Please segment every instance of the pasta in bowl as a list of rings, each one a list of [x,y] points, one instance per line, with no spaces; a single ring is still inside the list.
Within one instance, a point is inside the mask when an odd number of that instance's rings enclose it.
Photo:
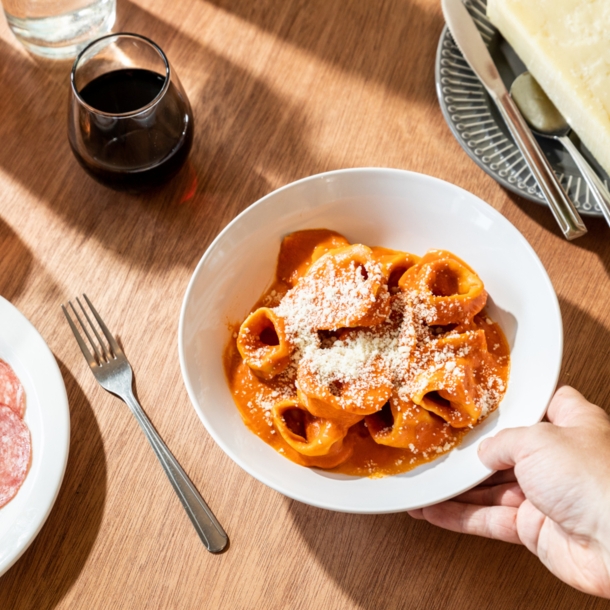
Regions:
[[[394,512],[430,505],[465,491],[492,474],[477,459],[478,442],[504,428],[534,424],[542,418],[555,387],[562,360],[562,326],[557,300],[544,268],[525,239],[503,216],[472,194],[440,180],[400,170],[358,169],[325,173],[289,185],[265,197],[237,217],[214,241],[197,266],[186,292],[179,323],[179,353],[183,377],[191,402],[210,435],[228,456],[251,475],[286,496],[321,508],[358,513]],[[398,324],[395,295],[414,291],[414,285],[420,295],[421,322],[449,352],[457,353],[456,336],[467,334],[469,349],[487,352],[496,359],[511,354],[498,378],[506,384],[483,416],[483,402],[458,396],[464,389],[442,396],[442,377],[452,364],[429,376],[428,391],[399,393],[395,383],[384,385],[382,373],[367,397],[352,393],[358,382],[335,384],[325,373],[333,370],[336,352],[367,342],[384,325]],[[304,276],[329,273],[324,254],[344,251],[333,272],[341,277],[357,269],[378,304],[376,308],[359,303],[345,311],[325,311],[313,296],[310,307],[317,316],[316,341],[327,346],[316,355],[317,373],[303,366],[293,373],[301,391],[280,393],[263,406],[266,435],[283,439],[281,447],[304,460],[296,464],[245,426],[225,374],[230,343],[239,365],[239,326],[251,315],[252,337],[241,336],[240,346],[254,368],[249,370],[257,383],[271,386],[294,365],[295,337],[280,300],[294,290]],[[393,457],[368,471],[365,455],[343,459],[352,441],[336,444],[347,428],[349,436],[361,431],[368,446]],[[462,333],[443,299],[449,295],[460,301],[472,327]],[[292,244],[294,256],[277,259],[283,239]],[[283,282],[283,293],[265,302],[277,281]],[[439,458],[424,463],[425,443]],[[417,457],[408,447],[419,434],[421,444]],[[333,417],[338,397],[342,418]],[[337,463],[319,464],[334,454]],[[274,356],[268,361],[259,357],[266,351]],[[295,238],[307,230],[312,239]],[[313,234],[322,227],[328,229],[327,235]]]
[[[350,243],[345,237],[331,230],[311,229],[288,234],[281,243],[274,282],[233,335],[225,352],[225,369],[233,397],[247,427],[283,455],[297,464],[328,469],[350,475],[376,477],[404,472],[435,459],[457,447],[466,432],[476,426],[497,408],[506,390],[511,352],[500,327],[483,311],[488,298],[483,283],[473,269],[449,251],[429,250],[422,258],[407,252]]]

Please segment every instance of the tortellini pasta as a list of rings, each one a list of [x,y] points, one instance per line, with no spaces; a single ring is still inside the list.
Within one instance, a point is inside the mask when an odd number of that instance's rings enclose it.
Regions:
[[[505,392],[510,363],[509,348],[500,328],[489,318],[484,309],[488,297],[482,281],[473,269],[449,251],[431,250],[422,257],[406,252],[351,243],[335,231],[318,229],[296,232],[285,237],[279,255],[275,282],[236,331],[225,355],[225,366],[232,393],[245,423],[266,442],[293,461],[305,466],[328,468],[351,475],[381,476],[403,472],[439,456],[457,446],[464,434],[497,408]]]

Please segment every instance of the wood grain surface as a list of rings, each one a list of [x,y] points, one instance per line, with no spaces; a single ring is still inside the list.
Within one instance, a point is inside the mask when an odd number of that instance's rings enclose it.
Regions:
[[[166,50],[192,102],[196,124],[195,144],[188,164],[174,181],[157,193],[140,196],[117,194],[96,184],[79,168],[68,147],[66,125],[70,62],[53,63],[28,56],[3,23],[0,32],[0,293],[18,307],[40,331],[58,360],[69,394],[72,430],[69,461],[63,486],[47,523],[25,554],[0,580],[0,609],[11,609],[361,609],[610,609],[610,602],[582,594],[556,580],[525,548],[446,532],[404,515],[358,516],[328,512],[291,501],[253,479],[233,463],[211,439],[194,412],[181,379],[177,351],[177,325],[182,298],[191,273],[211,240],[236,214],[263,195],[294,180],[326,170],[362,166],[386,166],[423,172],[454,183],[485,199],[520,229],[542,259],[559,296],[565,328],[565,358],[560,381],[572,384],[593,401],[610,408],[610,318],[609,297],[610,230],[601,220],[587,219],[589,235],[570,244],[562,238],[548,210],[510,194],[475,166],[454,140],[440,113],[434,86],[434,57],[443,22],[438,0],[119,0],[117,29],[149,35]],[[61,313],[60,304],[85,290],[122,340],[136,373],[138,392],[145,410],[231,536],[230,550],[219,556],[207,554],[126,405],[101,390],[88,370]]]

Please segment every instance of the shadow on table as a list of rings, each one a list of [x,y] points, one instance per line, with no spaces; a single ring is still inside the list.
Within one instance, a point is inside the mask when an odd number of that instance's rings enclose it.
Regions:
[[[444,23],[440,9],[435,3],[407,0],[394,0],[390,2],[372,2],[368,0],[309,0],[305,2],[287,2],[283,0],[272,0],[262,3],[249,0],[205,0],[220,9],[236,16],[326,62],[349,74],[353,74],[378,83],[393,93],[416,102],[435,102],[434,60],[439,39]]]
[[[6,224],[0,216],[0,249],[2,252],[2,272],[0,272],[0,295],[9,301],[13,301],[20,295],[24,288],[30,272],[32,264],[32,254],[21,240],[8,224]]]
[[[387,515],[349,515],[325,511],[290,501],[289,511],[296,527],[318,562],[352,602],[349,607],[364,610],[391,608],[395,610],[427,610],[431,608],[455,608],[476,610],[502,608],[570,610],[574,608],[610,608],[610,603],[589,597],[561,583],[524,547],[445,531],[424,522],[411,519],[406,513]],[[294,579],[298,584],[298,575]]]
[[[610,412],[610,331],[586,312],[589,305],[579,293],[569,293],[559,298],[564,328],[564,357],[560,383],[573,385],[587,397],[590,401],[603,406]],[[582,216],[588,228],[588,233],[570,243],[570,247],[581,248],[594,253],[603,265],[610,280],[610,228],[603,217]],[[561,233],[549,209],[543,205],[536,204],[511,193],[510,198],[520,209],[541,226],[562,239]],[[565,274],[577,274],[581,271],[573,267],[569,258],[565,262]],[[603,285],[598,288],[600,298],[604,303],[604,294],[608,292],[608,287]]]
[[[119,28],[151,35],[172,56],[172,48],[177,48],[190,65],[200,66],[197,82],[190,83],[181,75],[194,109],[195,139],[190,161],[173,181],[161,189],[141,195],[114,192],[99,185],[84,173],[72,155],[66,133],[70,64],[51,62],[27,56],[0,40],[0,73],[4,93],[0,99],[0,140],[5,143],[0,149],[0,168],[12,176],[68,223],[76,227],[85,239],[95,239],[114,252],[141,267],[166,269],[176,265],[193,266],[207,245],[224,225],[248,205],[271,190],[264,174],[268,172],[286,182],[323,169],[308,152],[308,125],[302,110],[270,89],[264,82],[132,3],[122,2],[119,13]],[[298,149],[301,165],[297,166],[290,153]]]
[[[561,583],[524,547],[445,531],[420,521],[413,520],[405,513],[372,516],[350,515],[321,510],[287,499],[293,522],[315,559],[352,600],[355,608],[370,610],[382,608],[421,610],[432,608],[486,609],[491,608],[548,609],[558,610],[610,608],[610,601],[587,596]],[[564,361],[561,380],[574,386],[593,402],[603,405],[610,411],[610,331],[575,304],[560,300],[564,322]],[[294,580],[298,587],[298,571]]]
[[[0,607],[13,610],[49,610],[55,607],[69,591],[85,564],[98,534],[103,516],[107,485],[106,462],[101,434],[91,406],[78,383],[62,362],[58,362],[66,387],[70,406],[71,428],[70,450],[66,472],[57,500],[44,526],[30,547],[11,569],[0,580]]]
[[[603,217],[583,216],[583,220],[587,227],[588,233],[570,242],[575,247],[582,248],[595,253],[604,265],[606,271],[610,276],[610,228]],[[535,203],[525,199],[509,191],[505,190],[510,200],[532,219],[548,231],[563,238],[562,234],[549,208],[545,205]]]
[[[572,385],[582,393],[590,401],[603,407],[610,415],[610,329],[606,328],[577,305],[560,297],[560,304],[564,325],[564,358],[560,380],[560,384],[567,384]],[[573,295],[577,299],[579,295]]]
[[[278,94],[265,82],[135,4],[126,1],[119,4],[118,29],[150,35],[167,51],[181,77],[193,106],[195,119],[195,140],[189,163],[169,186],[138,196],[115,192],[100,186],[85,174],[71,154],[66,133],[70,62],[51,62],[31,57],[0,40],[0,73],[4,93],[0,100],[0,139],[5,143],[0,149],[0,168],[15,178],[43,203],[80,231],[84,239],[95,239],[111,251],[141,267],[166,269],[178,265],[192,267],[218,231],[248,205],[272,189],[266,176],[273,176],[274,187],[330,168],[316,159],[309,141],[310,129],[304,109]],[[306,5],[276,1],[275,10],[264,10],[250,2],[216,2],[217,6],[238,15],[348,72],[353,72],[380,83],[396,93],[415,100],[434,100],[433,58],[442,24],[439,11],[426,11],[418,3],[401,1],[383,6],[360,1],[317,0]],[[409,43],[423,27],[429,30],[428,43],[410,49]],[[185,79],[191,66],[197,66],[196,79]],[[180,58],[185,66],[181,74]]]

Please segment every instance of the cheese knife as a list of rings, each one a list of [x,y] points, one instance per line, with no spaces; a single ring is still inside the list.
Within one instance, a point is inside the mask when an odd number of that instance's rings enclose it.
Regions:
[[[446,22],[453,38],[465,59],[482,83],[497,106],[515,141],[546,199],[563,234],[569,241],[585,234],[587,230],[576,208],[563,188],[504,84],[484,42],[469,12],[461,0],[442,0],[442,8]]]

